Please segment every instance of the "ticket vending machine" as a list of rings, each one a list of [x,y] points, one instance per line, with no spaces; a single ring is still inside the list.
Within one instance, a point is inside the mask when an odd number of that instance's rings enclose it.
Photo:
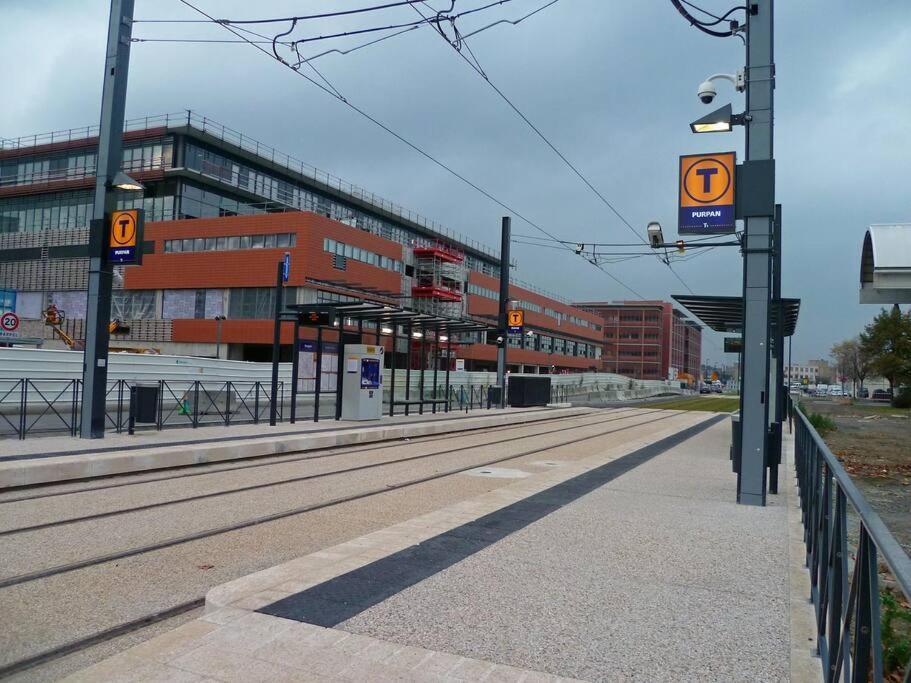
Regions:
[[[341,416],[343,420],[381,420],[383,395],[382,382],[384,351],[383,346],[365,345],[345,345],[343,364],[342,412]]]

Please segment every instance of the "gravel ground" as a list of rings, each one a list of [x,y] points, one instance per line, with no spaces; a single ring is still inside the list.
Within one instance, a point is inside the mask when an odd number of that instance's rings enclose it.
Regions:
[[[911,553],[911,443],[911,411],[894,411],[884,406],[852,405],[830,399],[803,399],[805,407],[810,411],[827,415],[835,421],[837,429],[824,435],[825,440],[834,454],[839,457],[867,499],[907,552]]]
[[[559,443],[612,429],[622,430],[605,437],[613,446],[649,433],[649,426],[634,427],[664,415],[664,426],[690,419],[678,413],[608,412],[595,416],[618,421],[588,426],[578,420],[527,426],[504,435],[489,434],[487,440],[506,440],[493,446],[483,446],[484,434],[460,435],[450,441],[402,443],[400,447],[244,470],[0,505],[6,528],[249,485],[276,482],[265,488],[0,538],[0,577],[8,577],[165,539],[298,506],[362,492],[536,448],[549,449],[505,463],[506,467],[540,472],[542,460],[571,460],[597,453],[601,438],[562,447]],[[454,475],[422,484],[147,553],[0,589],[0,608],[6,628],[0,631],[0,665],[204,595],[208,588],[507,484],[509,479]],[[23,674],[22,680],[48,680],[91,663],[134,641],[142,634],[134,634]],[[287,478],[329,471],[335,468],[460,447],[475,446],[465,451],[302,482],[284,482]],[[570,432],[521,438],[557,428],[562,424],[575,426]]]
[[[725,421],[510,536],[342,623],[339,628],[383,639],[586,680],[786,681],[789,670],[787,513],[784,500],[771,496],[768,508],[737,506],[733,500],[734,485],[726,455],[730,427]]]

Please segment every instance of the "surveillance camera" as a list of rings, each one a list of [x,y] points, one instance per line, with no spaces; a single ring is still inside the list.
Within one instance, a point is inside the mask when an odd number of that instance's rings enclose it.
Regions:
[[[652,221],[647,225],[647,233],[650,245],[653,248],[660,248],[664,241],[662,229],[660,223]]]
[[[700,85],[697,92],[699,99],[705,104],[711,104],[716,96],[717,92],[715,86],[711,81],[707,80]]]

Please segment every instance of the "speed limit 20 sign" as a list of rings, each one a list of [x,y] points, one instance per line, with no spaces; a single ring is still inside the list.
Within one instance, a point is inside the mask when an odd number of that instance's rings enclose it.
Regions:
[[[11,337],[18,336],[19,318],[14,312],[5,312],[0,317],[0,337]]]

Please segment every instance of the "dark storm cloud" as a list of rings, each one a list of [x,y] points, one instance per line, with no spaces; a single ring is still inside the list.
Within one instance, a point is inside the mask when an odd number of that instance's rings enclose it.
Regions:
[[[777,3],[776,148],[779,198],[785,214],[785,294],[804,299],[794,358],[824,356],[832,342],[855,333],[876,311],[857,304],[858,250],[867,224],[911,219],[908,178],[911,137],[907,114],[911,97],[903,81],[911,66],[911,7],[900,1],[859,4],[813,1]],[[734,70],[744,62],[740,41],[712,39],[689,28],[667,1],[563,0],[517,27],[499,25],[469,43],[487,73],[613,203],[640,233],[648,220],[659,219],[673,235],[678,154],[742,148],[742,134],[692,137],[686,123],[706,112],[695,96],[695,87],[707,74]],[[265,56],[245,45],[186,45],[142,43],[133,47],[128,103],[128,117],[193,109],[470,236],[494,246],[502,209]],[[636,238],[489,89],[436,34],[424,28],[346,56],[330,55],[315,63],[344,95],[553,233],[577,241],[629,241]],[[7,137],[97,122],[107,3],[101,0],[5,1],[0,2],[0,51],[5,67],[0,135]],[[571,255],[517,244],[518,276],[548,289],[582,299],[617,299],[631,296],[603,274]],[[719,249],[676,267],[696,293],[738,294],[742,261],[733,249]],[[611,272],[647,297],[664,298],[684,288],[663,265],[648,257],[611,266]],[[199,5],[219,17],[283,16],[300,11],[302,3],[199,0]],[[217,27],[137,24],[133,35],[231,37]],[[178,0],[136,0],[136,18],[194,17]],[[490,17],[517,17],[544,1],[515,0],[488,13]],[[360,18],[315,24],[296,33],[318,34],[371,21]],[[363,6],[370,2],[306,2],[307,11]],[[404,7],[384,14],[391,22],[406,21],[417,15]],[[723,88],[718,99],[742,106],[741,97]],[[703,356],[720,361],[718,346],[707,345]],[[534,229],[515,220],[514,232],[534,235]],[[716,0],[705,0],[708,9],[727,8]],[[474,19],[463,26],[482,26],[488,19]]]

